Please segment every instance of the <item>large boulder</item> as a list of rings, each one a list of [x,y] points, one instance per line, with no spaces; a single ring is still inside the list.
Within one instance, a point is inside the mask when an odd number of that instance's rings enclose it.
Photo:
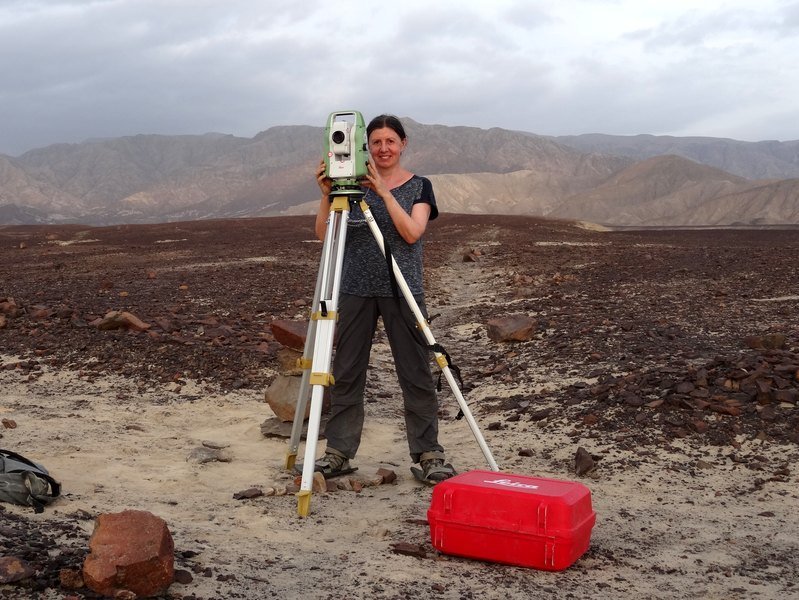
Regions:
[[[146,511],[128,510],[118,513],[100,514],[95,521],[95,527],[89,542],[90,553],[83,564],[83,575],[86,586],[97,593],[111,597],[123,590],[128,590],[140,597],[154,596],[164,592],[174,580],[174,545],[172,537],[164,520]]]
[[[287,320],[275,320],[270,323],[272,332],[276,340],[284,346],[288,348],[302,352],[304,349],[308,326],[307,321]]]

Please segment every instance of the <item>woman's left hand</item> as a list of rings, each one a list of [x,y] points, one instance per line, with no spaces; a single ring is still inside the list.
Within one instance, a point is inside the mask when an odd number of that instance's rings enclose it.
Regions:
[[[390,194],[390,190],[386,185],[382,178],[371,162],[367,163],[368,172],[363,183],[364,187],[372,190],[383,200],[387,194]]]

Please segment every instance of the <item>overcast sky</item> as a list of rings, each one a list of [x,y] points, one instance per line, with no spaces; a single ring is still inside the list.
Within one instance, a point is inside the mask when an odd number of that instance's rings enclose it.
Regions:
[[[196,134],[214,131],[249,137],[274,125],[323,125],[330,111],[359,109],[367,119],[384,111],[431,124],[500,127],[550,135],[586,133],[696,135],[749,140],[799,140],[799,0],[403,0],[398,2],[289,0],[0,0],[0,153],[16,156],[32,148],[58,143],[145,133]]]

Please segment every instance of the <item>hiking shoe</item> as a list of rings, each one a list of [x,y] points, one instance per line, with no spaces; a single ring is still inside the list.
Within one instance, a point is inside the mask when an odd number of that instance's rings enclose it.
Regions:
[[[420,461],[420,465],[422,469],[423,479],[433,482],[438,482],[443,481],[452,477],[456,474],[454,469],[451,464],[445,463],[442,458],[428,458]]]
[[[315,461],[315,466],[314,471],[321,473],[326,479],[354,472],[356,469],[351,466],[348,458],[340,454],[331,452],[326,452],[323,457]]]

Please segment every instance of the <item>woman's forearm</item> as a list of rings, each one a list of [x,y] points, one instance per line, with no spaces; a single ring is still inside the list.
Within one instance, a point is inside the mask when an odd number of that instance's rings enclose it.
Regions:
[[[315,222],[315,231],[316,235],[319,240],[324,240],[326,232],[330,209],[330,202],[328,196],[323,195],[321,199]]]

